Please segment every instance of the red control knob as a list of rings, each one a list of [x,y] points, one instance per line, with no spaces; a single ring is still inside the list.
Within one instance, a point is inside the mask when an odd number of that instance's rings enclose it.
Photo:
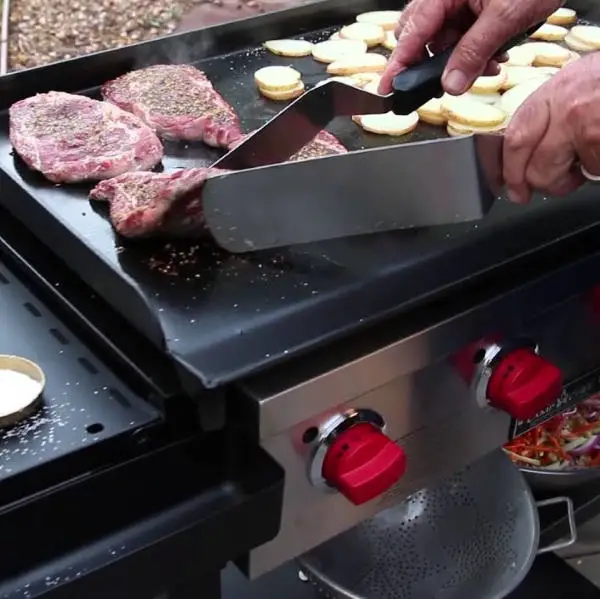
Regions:
[[[498,364],[494,366],[487,388],[487,397],[490,404],[509,413],[512,417],[521,420],[525,420],[533,417],[560,397],[562,389],[562,376],[560,370],[530,349],[523,348],[512,351],[501,358]]]
[[[403,450],[378,428],[368,423],[359,423],[339,434],[328,450],[323,463],[322,472],[323,478],[355,505],[361,505],[382,494],[396,483],[406,471],[406,456]]]

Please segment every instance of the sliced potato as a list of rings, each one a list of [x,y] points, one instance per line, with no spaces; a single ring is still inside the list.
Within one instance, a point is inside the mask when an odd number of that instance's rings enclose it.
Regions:
[[[463,124],[453,121],[448,121],[447,128],[447,132],[450,136],[454,137],[473,134],[476,133],[501,133],[506,127],[508,120],[506,120],[502,123],[493,127],[480,127],[466,126]]]
[[[546,82],[552,78],[547,75],[546,76],[524,82],[514,87],[503,94],[500,103],[500,108],[507,114],[512,116],[525,101]]]
[[[464,95],[467,98],[475,101],[484,103],[485,104],[494,105],[498,104],[501,98],[501,94],[497,92],[490,93],[486,94],[466,92]]]
[[[460,96],[451,96],[446,94],[442,97],[441,108],[448,121],[459,123],[471,127],[477,127],[490,128],[495,127],[503,123],[506,118],[505,112],[499,108],[495,106],[476,101],[464,95]]]
[[[535,67],[536,71],[537,71],[541,74],[547,76],[553,76],[559,72],[560,72],[560,68],[554,67]],[[574,52],[570,53],[575,56],[571,59],[575,60],[575,59],[580,57],[579,55]]]
[[[373,11],[362,13],[357,16],[356,21],[360,23],[365,23],[379,26],[385,30],[394,30],[397,23],[400,17],[401,11],[385,10],[380,11]]]
[[[302,57],[311,55],[313,44],[310,42],[304,40],[288,39],[280,39],[278,40],[270,40],[264,43],[264,47],[272,53],[276,55],[287,57]]]
[[[535,57],[535,50],[528,45],[523,46],[516,46],[507,51],[508,58],[507,62],[502,66],[530,66],[533,64]]]
[[[566,28],[559,25],[545,23],[531,35],[532,39],[550,42],[562,41],[569,32]]]
[[[561,67],[572,58],[568,49],[555,43],[545,42],[531,42],[523,45],[526,47],[530,47],[535,53],[534,66],[546,66]]]
[[[516,66],[505,66],[506,74],[507,76],[502,88],[504,90],[508,90],[524,82],[546,76],[548,74],[544,70],[551,67]]]
[[[301,74],[294,68],[286,66],[268,66],[260,69],[254,75],[255,81],[258,87],[262,90],[281,92],[295,89],[301,81]]]
[[[385,40],[385,32],[383,28],[377,25],[357,22],[343,27],[340,31],[340,37],[344,39],[362,41],[366,43],[368,47],[373,47],[379,45]]]
[[[367,53],[367,45],[364,41],[358,40],[352,40],[340,39],[326,41],[315,44],[312,49],[312,55],[315,60],[324,63],[332,63],[338,60],[351,56],[359,56]]]
[[[373,85],[377,88],[381,79],[380,73],[372,72],[362,72],[358,73],[354,73],[348,77],[353,80],[357,86],[363,88],[369,85]]]
[[[331,81],[336,81],[344,84],[353,86],[358,88],[357,82],[350,76],[333,76],[319,82],[315,84],[315,87],[322,85]]]
[[[374,72],[383,72],[387,63],[387,59],[382,55],[374,53],[369,53],[360,55],[346,57],[329,64],[327,68],[328,73],[334,75],[350,75],[359,73]]]
[[[386,35],[384,40],[382,43],[383,47],[389,50],[393,50],[396,47],[397,43],[397,39],[393,31],[386,31]]]
[[[328,81],[336,81],[359,88],[364,88],[369,85],[374,85],[376,90],[380,80],[380,75],[372,72],[373,73],[359,73],[343,76],[333,76],[317,84],[319,85]]]
[[[304,93],[305,87],[304,83],[300,81],[294,88],[285,90],[277,90],[265,89],[260,87],[258,88],[260,93],[267,98],[274,101],[286,101],[298,98],[298,97]]]
[[[487,94],[494,93],[501,89],[506,80],[507,76],[504,68],[502,66],[498,75],[488,76],[482,76],[477,78],[469,91],[475,94],[481,93],[482,94]]]
[[[339,32],[339,31],[332,33],[331,36],[328,38],[331,40],[340,40],[341,38]]]
[[[370,93],[377,94],[378,92],[379,81],[374,81],[367,84],[363,87],[364,90],[369,92]]]
[[[547,19],[547,23],[557,25],[571,25],[577,21],[577,14],[575,10],[568,8],[562,7],[558,9]]]
[[[591,47],[595,50],[600,49],[600,27],[587,25],[579,25],[572,28],[569,33],[569,37],[573,38],[585,46]]]
[[[582,42],[576,37],[569,33],[564,40],[565,44],[573,51],[582,52],[582,53],[591,52],[595,50],[593,46],[586,44]]]
[[[426,123],[434,125],[445,125],[447,120],[442,111],[441,102],[441,98],[433,98],[416,110],[420,119],[420,120]]]
[[[366,131],[375,134],[393,136],[401,136],[410,133],[417,127],[419,120],[419,116],[416,111],[406,115],[398,115],[392,112],[383,114],[363,115],[352,118]]]

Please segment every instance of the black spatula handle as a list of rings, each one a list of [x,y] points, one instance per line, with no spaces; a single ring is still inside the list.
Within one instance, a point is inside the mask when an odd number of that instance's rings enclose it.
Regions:
[[[456,46],[453,46],[402,72],[395,77],[392,84],[394,95],[393,111],[398,114],[407,114],[415,110],[434,97],[439,97],[443,92],[441,79],[448,62]],[[544,23],[539,23],[522,34],[513,38],[498,50],[497,54],[501,54],[524,41],[534,33]]]

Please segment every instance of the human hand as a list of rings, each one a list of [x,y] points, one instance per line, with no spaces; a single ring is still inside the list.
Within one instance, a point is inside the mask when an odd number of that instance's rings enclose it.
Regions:
[[[503,177],[511,200],[520,203],[529,202],[533,189],[559,196],[572,192],[584,182],[585,178],[581,171],[581,166],[592,176],[600,176],[600,53],[593,53],[569,64],[527,99],[512,118],[506,130],[503,153]]]
[[[470,88],[475,79],[484,73],[500,47],[512,38],[545,19],[563,4],[562,0],[412,0],[404,10],[396,28],[398,43],[383,74],[379,89],[380,93],[386,94],[390,92],[393,78],[403,70],[425,58],[426,44],[435,53],[457,43],[457,46],[448,63],[442,81],[445,91],[458,96]]]

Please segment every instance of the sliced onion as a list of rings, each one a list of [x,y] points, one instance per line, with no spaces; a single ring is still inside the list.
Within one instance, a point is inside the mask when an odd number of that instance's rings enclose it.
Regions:
[[[584,455],[594,450],[596,445],[600,439],[600,435],[594,435],[588,439],[580,438],[582,439],[575,440],[567,445],[565,445],[563,449],[567,452],[575,456],[579,456]]]

